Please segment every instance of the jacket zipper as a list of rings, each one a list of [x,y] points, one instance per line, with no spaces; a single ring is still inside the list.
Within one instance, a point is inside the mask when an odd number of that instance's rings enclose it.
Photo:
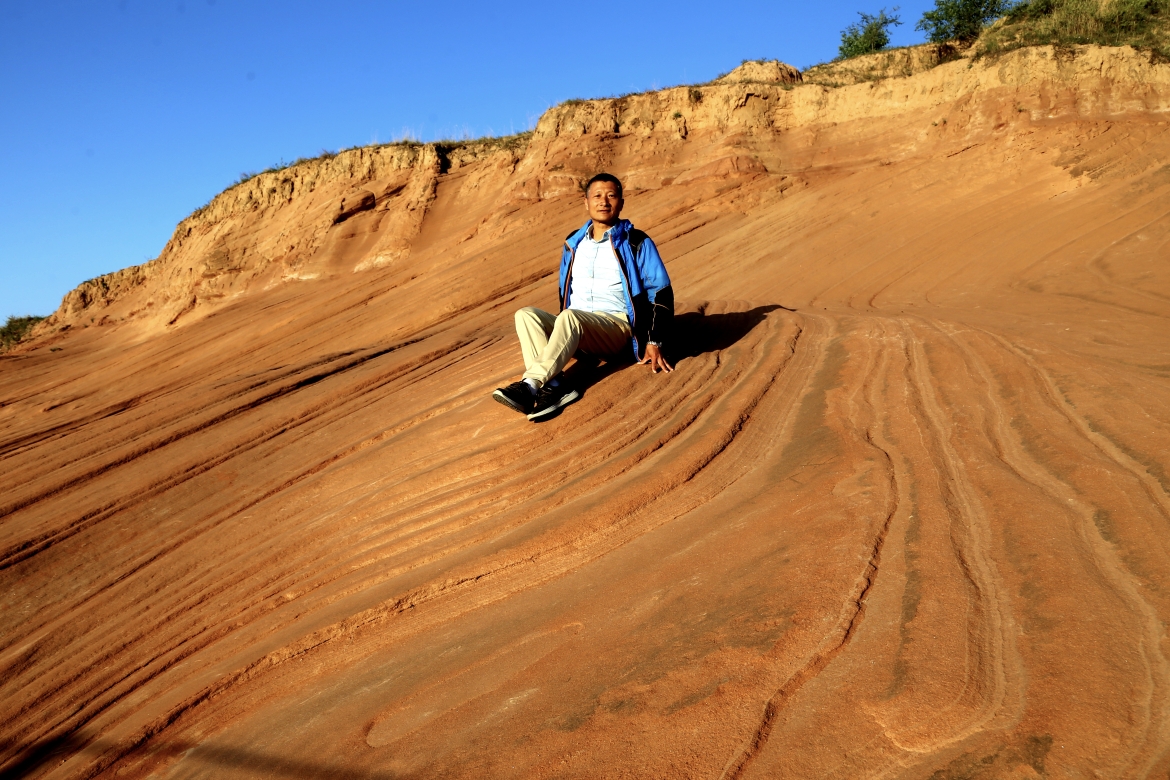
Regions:
[[[608,240],[613,251],[625,284],[625,292],[629,306],[631,334],[634,332],[636,317],[636,311],[634,307],[631,293],[629,280],[620,255],[617,250],[611,233]]]

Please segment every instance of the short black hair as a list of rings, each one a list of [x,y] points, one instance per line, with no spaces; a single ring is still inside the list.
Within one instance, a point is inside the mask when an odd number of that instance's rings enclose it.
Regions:
[[[619,198],[623,198],[623,189],[621,181],[615,176],[608,173],[603,172],[595,175],[586,183],[583,189],[584,194],[588,196],[589,190],[594,183],[601,182],[612,183],[616,189],[616,193]]]

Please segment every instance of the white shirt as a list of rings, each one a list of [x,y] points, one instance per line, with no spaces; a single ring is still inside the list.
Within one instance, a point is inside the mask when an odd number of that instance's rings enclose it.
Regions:
[[[623,319],[628,316],[620,267],[607,231],[598,242],[593,239],[591,227],[576,249],[573,264],[568,308],[592,312],[602,312],[621,315]]]

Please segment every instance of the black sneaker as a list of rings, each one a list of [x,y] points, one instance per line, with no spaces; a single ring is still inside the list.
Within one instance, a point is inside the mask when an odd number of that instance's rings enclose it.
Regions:
[[[527,415],[535,409],[536,391],[529,385],[522,381],[517,381],[506,386],[495,390],[492,395],[493,399],[513,410]]]
[[[527,417],[531,421],[537,421],[555,414],[562,408],[577,400],[580,396],[577,390],[569,388],[563,385],[554,387],[546,384],[536,394],[534,405]]]

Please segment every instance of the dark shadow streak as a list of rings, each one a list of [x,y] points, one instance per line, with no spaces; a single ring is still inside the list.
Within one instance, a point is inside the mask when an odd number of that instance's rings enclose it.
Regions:
[[[44,765],[57,758],[64,758],[81,747],[83,743],[72,735],[55,736],[30,745],[24,745],[7,742],[0,742],[0,749],[6,754],[16,749],[17,753],[14,762],[0,768],[0,780],[16,780],[27,777]]]
[[[175,757],[192,750],[185,761],[267,777],[284,777],[312,780],[328,778],[343,778],[355,780],[410,780],[410,775],[381,771],[372,771],[330,765],[318,762],[290,759],[254,752],[244,749],[186,742],[161,741],[150,743],[156,756]],[[46,768],[47,764],[64,761],[84,748],[89,748],[95,755],[115,747],[100,740],[86,741],[73,735],[63,735],[25,746],[0,742],[0,749],[7,753],[14,748],[23,748],[15,762],[0,769],[0,780],[23,780]]]
[[[776,304],[756,306],[748,311],[707,314],[701,306],[699,311],[682,313],[675,317],[672,336],[668,341],[668,360],[673,359],[672,364],[688,358],[729,348],[743,338],[766,318],[769,313],[778,309],[792,312],[796,310]]]

